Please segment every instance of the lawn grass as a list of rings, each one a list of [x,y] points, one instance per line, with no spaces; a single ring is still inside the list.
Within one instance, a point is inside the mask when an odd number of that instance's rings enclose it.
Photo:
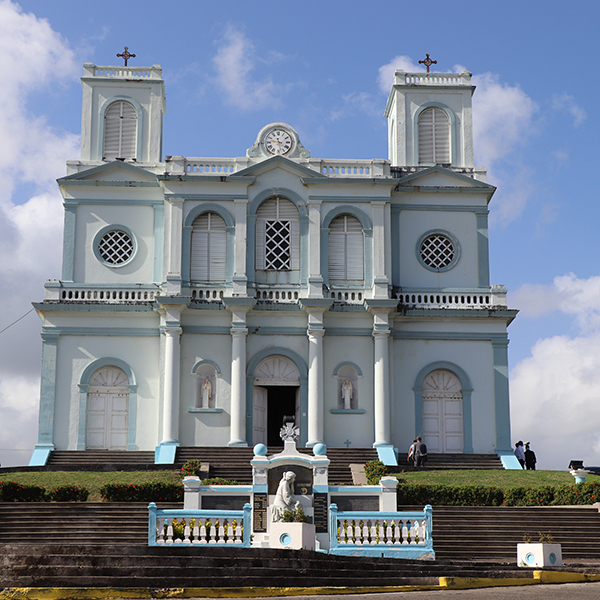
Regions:
[[[519,486],[533,487],[547,485],[574,484],[574,478],[566,471],[483,470],[425,470],[406,472],[395,474],[400,482],[428,484],[471,485],[494,486],[502,489]],[[69,485],[86,487],[90,491],[89,502],[101,502],[100,488],[107,483],[126,484],[138,484],[148,482],[160,482],[174,484],[181,483],[182,476],[179,470],[159,470],[155,471],[123,471],[101,472],[69,471],[17,472],[0,474],[0,480],[9,481],[30,485],[38,485],[48,489],[61,485]],[[587,481],[592,482],[596,481],[596,477],[590,476]]]
[[[568,471],[536,471],[514,470],[434,470],[428,471],[426,467],[424,470],[399,473],[392,473],[402,482],[408,483],[462,485],[471,485],[492,486],[504,489],[517,486],[534,487],[546,485],[558,486],[565,484],[574,484],[575,480]],[[589,483],[595,481],[595,477],[591,475],[588,479]]]
[[[88,502],[98,502],[102,500],[100,490],[103,485],[111,483],[120,484],[139,484],[149,482],[157,482],[174,484],[181,483],[183,478],[179,470],[157,470],[155,471],[121,471],[99,472],[71,471],[53,471],[0,473],[0,480],[15,482],[28,485],[37,485],[49,489],[61,485],[70,485],[88,488],[90,494]]]

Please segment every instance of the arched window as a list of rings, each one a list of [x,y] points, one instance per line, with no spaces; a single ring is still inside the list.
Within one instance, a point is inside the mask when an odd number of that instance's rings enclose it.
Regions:
[[[120,159],[135,159],[137,156],[137,112],[135,108],[131,103],[124,101],[118,101],[111,104],[105,112],[104,121],[104,143],[103,160]]]
[[[191,270],[190,275],[191,281],[214,282],[226,281],[227,252],[226,225],[222,217],[215,213],[208,212],[200,215],[194,220],[193,225],[191,243]]]
[[[300,270],[300,226],[298,208],[289,200],[278,197],[273,197],[263,202],[257,211],[256,226],[256,252],[255,269],[265,271],[283,271]]]
[[[418,142],[419,164],[448,164],[451,162],[450,151],[450,122],[448,116],[445,111],[439,108],[427,108],[420,113],[418,121]]]
[[[331,221],[329,229],[329,250],[328,254],[329,274],[330,281],[364,280],[364,241],[362,225],[356,217],[344,214],[337,217]]]
[[[428,374],[423,383],[422,405],[423,409],[423,438],[428,447],[429,452],[454,453],[462,453],[464,449],[463,420],[463,397],[460,380],[451,372],[443,369],[437,369]]]

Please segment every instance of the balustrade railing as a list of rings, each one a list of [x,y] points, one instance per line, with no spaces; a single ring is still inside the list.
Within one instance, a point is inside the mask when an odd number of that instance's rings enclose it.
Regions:
[[[64,287],[59,283],[47,282],[45,292],[45,300],[74,303],[103,303],[112,304],[135,303],[143,303],[154,302],[157,295],[157,288],[153,287],[152,289],[138,287],[129,289],[121,287],[116,288],[98,287],[92,286]]]
[[[259,288],[255,290],[255,297],[257,302],[262,303],[297,303],[301,298],[305,298],[307,295],[307,290],[298,288],[274,288]]]
[[[459,309],[500,308],[506,308],[506,289],[502,286],[492,286],[491,291],[481,292],[443,292],[415,291],[397,292],[395,295],[401,305],[407,308],[454,308]]]
[[[407,73],[401,70],[395,71],[394,85],[416,85],[439,86],[448,86],[471,85],[471,74],[468,70],[461,73]]]
[[[89,63],[84,63],[84,69],[86,76],[103,77],[108,77],[134,79],[146,78],[153,79],[160,79],[162,75],[162,69],[159,67],[113,66],[100,66]]]
[[[148,508],[149,512],[148,531],[148,546],[189,545],[203,545],[237,547],[249,547],[251,543],[251,505],[247,502],[242,510],[158,509],[155,503],[150,503]]]
[[[362,304],[366,297],[364,289],[358,290],[329,290],[327,293],[327,297],[332,298],[335,303]]]
[[[219,287],[220,288],[205,287],[199,287],[191,290],[191,297],[192,301],[205,302],[221,302],[224,296],[224,289]]]
[[[359,552],[361,548],[384,548],[388,550],[400,549],[412,546],[419,547],[418,551],[433,551],[432,526],[432,507],[428,504],[422,512],[382,512],[338,511],[336,503],[329,506],[330,546],[332,553],[341,550],[347,550]]]

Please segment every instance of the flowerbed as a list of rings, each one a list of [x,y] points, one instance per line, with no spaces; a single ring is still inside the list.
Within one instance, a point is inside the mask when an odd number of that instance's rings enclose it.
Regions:
[[[59,486],[47,491],[44,487],[33,485],[27,485],[11,482],[0,481],[0,501],[7,502],[85,502],[90,494],[85,487],[69,486]]]

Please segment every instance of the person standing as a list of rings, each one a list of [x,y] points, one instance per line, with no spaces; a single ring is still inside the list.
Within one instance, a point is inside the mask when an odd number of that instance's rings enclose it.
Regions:
[[[419,435],[414,445],[414,463],[415,467],[423,467],[425,462],[427,461],[427,447],[422,441]]]
[[[525,444],[524,458],[525,462],[525,466],[527,470],[536,470],[536,462],[537,462],[535,453],[530,449],[530,441]]]
[[[514,453],[520,464],[523,469],[525,468],[525,455],[523,445],[523,441],[519,440],[515,445],[515,449]]]
[[[409,463],[413,462],[414,464],[414,457],[415,445],[417,441],[416,439],[415,439],[409,448],[407,458],[407,462]]]

